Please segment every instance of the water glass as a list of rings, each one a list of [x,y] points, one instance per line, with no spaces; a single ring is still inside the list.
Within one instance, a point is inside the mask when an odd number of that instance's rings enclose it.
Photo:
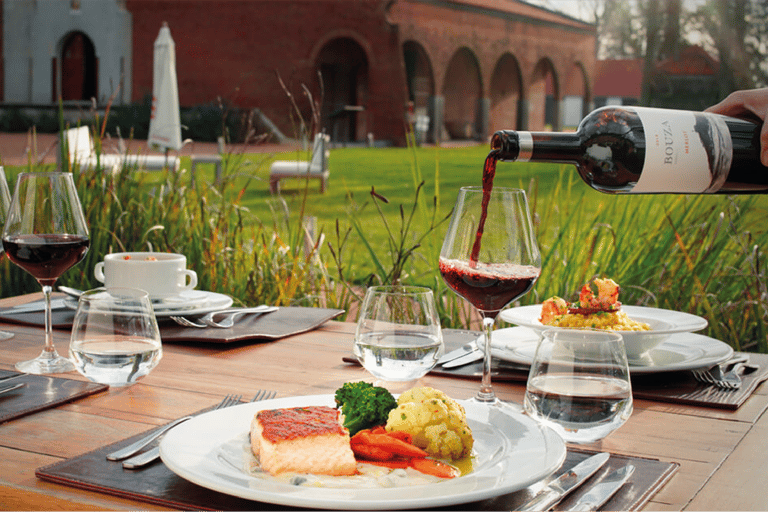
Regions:
[[[149,297],[144,290],[125,288],[98,288],[86,292],[80,297],[73,325],[69,349],[69,355],[78,371],[89,380],[113,386],[129,386],[148,374],[159,362],[162,356],[162,348],[158,325]]]
[[[354,352],[363,367],[380,381],[398,383],[410,382],[421,378],[433,368],[443,352],[443,338],[432,291],[428,288],[415,286],[376,286],[368,288],[360,310],[355,337]]]
[[[595,442],[602,439],[625,423],[632,413],[633,403],[628,363],[622,337],[619,333],[604,330],[588,329],[550,329],[542,333],[530,370],[524,401],[524,409],[528,414],[557,431],[568,442],[580,444]]]

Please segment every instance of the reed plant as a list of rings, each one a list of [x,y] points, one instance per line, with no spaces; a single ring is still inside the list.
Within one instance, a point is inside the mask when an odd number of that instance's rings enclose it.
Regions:
[[[73,169],[93,242],[85,261],[64,274],[60,283],[82,288],[99,286],[92,276],[93,265],[109,252],[148,250],[186,253],[190,267],[198,273],[201,288],[230,295],[240,304],[270,304],[333,307],[351,312],[346,320],[354,320],[354,311],[366,285],[395,282],[428,286],[435,289],[442,326],[458,328],[476,327],[470,307],[446,287],[437,270],[437,259],[458,185],[479,183],[484,148],[410,147],[403,149],[334,149],[330,160],[333,187],[320,197],[305,182],[298,191],[272,198],[265,177],[271,155],[248,153],[227,155],[223,179],[215,185],[207,174],[191,184],[185,160],[179,173],[148,173],[126,168],[115,174]],[[684,311],[706,317],[710,325],[704,333],[742,350],[768,352],[768,300],[764,261],[768,237],[765,222],[768,198],[761,196],[617,196],[598,193],[584,185],[569,165],[516,164],[500,168],[496,184],[526,188],[544,261],[541,276],[532,291],[517,304],[534,304],[554,295],[573,299],[582,285],[596,276],[610,276],[622,286],[621,302]],[[3,296],[39,291],[39,285],[5,260],[0,267],[0,284]],[[49,170],[43,165],[31,163],[23,168],[5,168],[12,186],[15,173],[24,170]]]

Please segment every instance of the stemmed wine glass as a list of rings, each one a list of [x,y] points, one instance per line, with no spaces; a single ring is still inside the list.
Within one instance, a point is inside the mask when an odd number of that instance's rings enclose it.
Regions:
[[[440,254],[439,267],[443,279],[452,290],[465,299],[480,312],[483,320],[484,342],[484,357],[481,387],[474,401],[493,404],[498,402],[491,385],[491,337],[494,323],[498,314],[507,304],[528,292],[540,275],[541,258],[533,229],[526,196],[522,189],[496,188],[485,190],[481,187],[465,187],[460,189]]]
[[[52,288],[58,278],[67,270],[83,259],[89,247],[89,234],[71,173],[53,172],[21,173],[18,178],[2,237],[3,247],[9,259],[34,277],[41,284],[46,304],[45,317],[45,347],[38,358],[16,364],[16,369],[25,373],[42,374],[67,372],[76,369],[69,359],[59,356],[53,344],[51,301]]]
[[[0,166],[0,225],[2,225],[6,220],[11,200],[10,194],[3,166]],[[0,331],[0,340],[6,340],[12,338],[15,334],[5,331]],[[0,247],[0,259],[4,254],[1,244]]]

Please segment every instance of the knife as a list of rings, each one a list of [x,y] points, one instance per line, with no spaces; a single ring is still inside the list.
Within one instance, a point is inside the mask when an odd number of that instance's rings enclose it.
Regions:
[[[598,509],[610,499],[627,481],[634,471],[634,465],[627,465],[612,472],[596,484],[577,501],[572,507],[568,508],[569,511],[593,511]]]
[[[524,511],[541,510],[547,510],[558,502],[567,494],[591,476],[606,463],[610,456],[610,453],[599,453],[588,458],[564,473],[557,478],[520,508],[518,510]]]
[[[445,354],[437,361],[436,365],[444,365],[444,364],[462,356],[473,352],[479,350],[477,343],[480,338],[478,338],[458,348]]]
[[[470,352],[455,358],[443,364],[443,368],[448,369],[460,366],[474,362],[483,359],[483,351],[478,348]]]
[[[10,315],[23,313],[40,312],[45,311],[45,301],[38,301],[4,309],[0,311],[0,314],[5,315]],[[51,306],[52,310],[65,308],[65,299],[61,298],[51,300]]]

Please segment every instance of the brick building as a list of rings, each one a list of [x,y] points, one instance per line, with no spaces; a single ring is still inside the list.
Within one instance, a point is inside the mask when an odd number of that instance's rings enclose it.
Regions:
[[[305,121],[313,118],[306,91],[319,105],[315,111],[320,125],[337,141],[365,141],[369,135],[399,144],[404,141],[405,121],[428,116],[427,139],[483,139],[500,127],[537,130],[575,124],[592,102],[595,26],[516,0],[2,0],[3,46],[3,70],[0,91],[4,105],[55,105],[58,95],[69,105],[95,98],[99,104],[140,102],[152,91],[152,44],[163,22],[168,22],[175,44],[181,108],[217,102],[217,97],[239,109],[258,109],[289,137],[297,133],[297,117],[288,90]]]

